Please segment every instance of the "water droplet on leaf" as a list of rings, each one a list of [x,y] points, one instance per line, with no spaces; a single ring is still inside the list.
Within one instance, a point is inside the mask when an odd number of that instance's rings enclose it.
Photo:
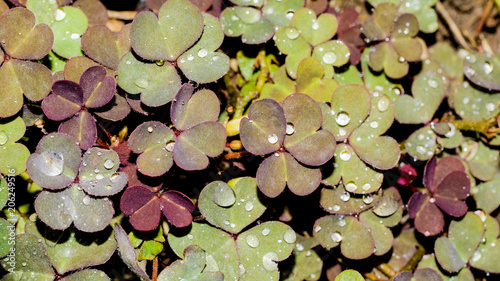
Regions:
[[[104,167],[109,170],[113,168],[115,164],[113,160],[109,159],[107,159],[104,164]]]
[[[379,111],[383,112],[387,110],[389,106],[390,102],[389,98],[385,96],[382,96],[379,100],[377,104],[377,107]]]
[[[265,227],[262,231],[262,235],[266,236],[270,233],[270,229],[266,227],[266,229]]]
[[[340,199],[345,202],[347,202],[350,198],[350,194],[348,192],[344,192],[340,194]]]
[[[485,74],[488,75],[493,71],[493,65],[488,61],[486,61],[481,63],[481,67]]]
[[[337,243],[341,242],[343,238],[341,234],[337,232],[333,232],[331,235],[331,238],[333,242]]]
[[[83,198],[83,204],[88,205],[90,204],[90,197],[91,196],[87,195]]]
[[[246,237],[246,242],[250,247],[254,248],[258,247],[260,243],[258,238],[254,235],[251,234]]]
[[[269,143],[274,144],[278,142],[278,136],[275,134],[270,134],[268,137],[268,139]]]
[[[143,89],[146,89],[149,85],[149,81],[147,79],[143,78],[139,78],[134,81],[134,82],[137,86]]]
[[[312,29],[315,30],[319,29],[319,27],[320,27],[318,22],[315,20],[312,25]]]
[[[337,55],[335,53],[331,52],[326,52],[323,56],[322,58],[323,62],[327,64],[331,64],[335,63],[337,59]]]
[[[436,88],[440,85],[439,84],[436,80],[432,79],[429,79],[427,82],[430,87],[432,88]]]
[[[351,153],[347,150],[342,150],[344,151],[340,152],[340,159],[344,161],[346,161],[350,160],[351,157]]]
[[[57,21],[61,21],[65,18],[66,14],[66,13],[62,8],[58,8],[54,13],[55,19]]]
[[[288,135],[292,135],[295,131],[294,125],[291,123],[287,123],[286,128],[286,134]]]
[[[372,195],[364,195],[362,200],[364,200],[362,201],[366,204],[371,204],[374,200],[374,199]]]
[[[201,58],[205,57],[208,53],[208,51],[204,48],[203,48],[199,50],[198,55],[200,58]]]
[[[289,229],[285,232],[284,237],[285,242],[290,243],[295,243],[296,239],[296,234],[294,230],[290,229]]]
[[[342,111],[338,113],[335,119],[337,124],[340,126],[345,126],[350,123],[350,118],[348,114],[346,112]]]
[[[293,40],[299,37],[300,34],[298,30],[294,27],[286,27],[285,29],[285,33],[288,38]]]
[[[357,189],[357,185],[355,183],[351,182],[347,183],[345,187],[347,191],[352,192],[353,192]]]
[[[110,181],[114,183],[118,181],[120,177],[120,174],[118,173],[113,173],[110,177]]]
[[[245,205],[245,210],[247,211],[251,211],[253,208],[254,207],[252,202],[247,202]]]
[[[3,131],[0,131],[0,145],[5,145],[7,142],[9,138],[8,137],[8,136],[5,131],[1,130]]]
[[[38,155],[34,159],[34,163],[38,168],[41,172],[48,176],[57,176],[61,174],[63,170],[64,166],[64,161],[62,153],[56,150],[52,151],[45,151]]]
[[[263,257],[263,265],[264,269],[270,272],[275,271],[278,269],[277,263],[274,261],[277,261],[279,258],[277,254],[273,252],[267,252]]]

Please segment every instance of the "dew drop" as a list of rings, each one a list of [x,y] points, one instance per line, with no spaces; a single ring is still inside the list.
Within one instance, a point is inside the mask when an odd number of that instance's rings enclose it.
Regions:
[[[22,266],[27,266],[27,263],[26,262],[22,262]]]
[[[334,53],[329,51],[324,54],[322,58],[323,62],[327,64],[331,64],[335,63],[337,59],[337,55]]]
[[[87,195],[83,198],[83,204],[88,205],[90,204],[90,197],[91,196]]]
[[[475,63],[476,61],[476,57],[473,55],[469,55],[465,57],[466,60],[471,63]]]
[[[300,34],[298,30],[294,27],[288,27],[286,28],[285,29],[285,33],[288,38],[293,40],[299,37]]]
[[[153,132],[153,126],[152,128],[151,126],[147,128],[148,132],[151,133]]]
[[[340,206],[335,204],[335,205],[332,206],[332,210],[336,212],[338,212],[340,210]]]
[[[337,225],[341,227],[345,226],[346,225],[346,221],[343,216],[340,216],[338,219]]]
[[[270,233],[270,229],[266,227],[266,228],[263,229],[261,233],[262,233],[262,235],[266,236]]]
[[[379,100],[377,104],[377,107],[379,111],[383,112],[387,110],[389,106],[390,102],[389,98],[385,96],[382,96]]]
[[[420,154],[425,154],[427,151],[424,147],[419,145],[419,146],[416,147],[416,152]]]
[[[370,189],[371,187],[372,186],[368,183],[366,183],[362,186],[363,190],[365,190],[366,191]]]
[[[208,53],[208,52],[205,48],[201,48],[203,49],[200,49],[198,53],[198,57],[202,58],[206,56]]]
[[[255,248],[259,246],[260,242],[258,238],[254,235],[250,234],[246,237],[246,242],[250,247]]]
[[[1,130],[0,133],[0,145],[5,145],[9,139],[8,136],[5,131]]]
[[[294,12],[292,11],[288,11],[286,15],[286,18],[291,21],[294,15]]]
[[[427,82],[430,87],[433,88],[437,88],[439,85],[437,81],[433,79],[429,79]]]
[[[110,181],[114,183],[118,181],[120,177],[120,174],[118,173],[113,173],[110,177]]]
[[[341,234],[337,232],[333,232],[331,235],[331,238],[333,242],[337,243],[341,242],[343,238]]]
[[[263,266],[266,271],[271,272],[278,270],[278,267],[276,262],[279,258],[277,254],[273,252],[267,252],[263,257]]]
[[[376,128],[377,128],[379,124],[378,123],[377,121],[373,121],[370,123],[370,127],[375,129]]]
[[[252,202],[247,202],[245,205],[245,210],[247,211],[251,211],[253,208],[254,207]]]
[[[113,168],[115,164],[113,160],[109,159],[107,159],[104,164],[104,167],[109,170]]]
[[[371,204],[374,200],[374,199],[372,195],[364,195],[362,200],[364,200],[362,201],[366,204]]]
[[[464,69],[465,73],[467,76],[471,76],[471,77],[475,75],[475,70],[467,66]]]
[[[269,143],[274,144],[276,144],[278,141],[278,136],[275,134],[270,134],[268,137],[268,139]]]
[[[172,152],[174,149],[175,143],[174,141],[170,141],[166,143],[166,150],[170,152]]]
[[[485,74],[488,75],[492,72],[494,67],[493,66],[489,61],[486,61],[481,63],[481,67]]]
[[[320,231],[322,229],[321,226],[317,225],[314,229],[314,230],[316,233]]]
[[[97,180],[101,180],[105,177],[101,174],[97,174],[96,177]]]
[[[312,29],[315,30],[319,29],[319,27],[320,27],[318,22],[315,20],[312,25]]]
[[[288,135],[292,135],[295,131],[294,125],[291,123],[287,123],[286,128],[286,134]]]
[[[139,78],[134,81],[135,85],[143,89],[146,89],[149,85],[149,81],[147,79],[143,78]]]
[[[350,182],[346,184],[345,189],[350,192],[354,192],[357,188],[357,185],[355,183],[351,182]],[[349,199],[345,200],[346,201]]]
[[[61,174],[63,170],[64,166],[64,158],[62,153],[57,150],[52,151],[44,151],[40,154],[35,156],[34,163],[38,168],[41,172],[48,176],[57,176]]]
[[[480,258],[481,260],[481,255],[477,250],[473,255],[472,259],[471,259],[473,262],[477,262]]]
[[[290,229],[288,229],[284,234],[284,238],[285,242],[290,243],[295,243],[296,239],[296,234],[294,230]]]
[[[430,198],[429,201],[431,203],[435,203],[436,199],[435,201],[435,198]]]
[[[350,118],[348,114],[346,112],[342,111],[338,113],[335,119],[337,124],[341,126],[345,126],[350,123]]]
[[[492,103],[490,102],[485,105],[485,106],[488,111],[492,111],[495,110],[495,105]]]
[[[405,62],[405,58],[403,57],[399,57],[398,61],[401,63],[404,63]]]
[[[351,157],[351,153],[347,150],[342,150],[344,151],[340,152],[340,159],[344,161],[346,161],[350,160]]]
[[[304,250],[304,246],[302,244],[298,243],[297,245],[296,243],[296,249],[300,252]]]
[[[189,60],[187,61],[192,61],[194,58],[194,56],[190,54],[191,55],[188,55],[187,59]]]
[[[61,21],[65,18],[66,14],[66,13],[62,8],[58,8],[54,13],[55,19],[57,21]]]
[[[340,194],[340,199],[345,202],[347,202],[350,198],[350,194],[348,192],[344,192]]]

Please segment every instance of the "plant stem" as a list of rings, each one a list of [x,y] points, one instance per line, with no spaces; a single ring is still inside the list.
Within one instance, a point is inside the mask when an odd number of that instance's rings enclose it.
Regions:
[[[456,129],[461,130],[478,132],[488,136],[489,130],[490,128],[494,127],[495,124],[497,119],[495,118],[491,118],[489,119],[480,121],[460,120],[453,120],[447,121],[450,123],[454,125]]]
[[[400,272],[405,270],[413,272],[414,268],[416,268],[418,264],[422,258],[425,254],[425,248],[423,247],[417,247],[417,248],[414,254],[413,255],[403,268],[401,268]]]
[[[158,273],[158,256],[155,256],[153,260],[153,264],[152,269],[153,270],[152,275],[152,281],[157,281]]]
[[[395,272],[393,268],[386,263],[382,263],[378,265],[377,268],[379,270],[385,275],[390,278],[394,277],[397,273],[398,272]]]

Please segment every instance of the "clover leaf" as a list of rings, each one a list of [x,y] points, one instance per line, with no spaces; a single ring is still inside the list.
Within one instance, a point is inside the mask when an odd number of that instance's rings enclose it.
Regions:
[[[193,202],[186,195],[174,190],[170,190],[160,193],[155,189],[143,186],[134,186],[126,189],[121,198],[120,203],[120,209],[125,215],[130,216],[129,220],[135,230],[148,231],[155,229],[160,222],[161,212],[165,216],[170,223],[177,227],[185,227],[191,224],[192,220],[191,212],[195,209]]]
[[[178,260],[173,263],[161,271],[157,279],[161,281],[174,280],[180,280],[186,278],[189,280],[207,280],[220,281],[224,280],[224,276],[220,271],[214,272],[207,272],[206,269],[208,268],[206,254],[204,250],[198,246],[192,245],[187,247],[184,251],[184,260]]]
[[[283,26],[276,32],[275,41],[276,45],[281,52],[287,55],[286,62],[287,73],[293,78],[296,78],[298,66],[302,59],[312,56],[320,61],[323,65],[325,69],[325,77],[330,78],[333,74],[333,66],[341,66],[348,62],[350,54],[349,50],[345,44],[338,40],[333,40],[329,41],[336,33],[338,24],[337,19],[333,14],[325,13],[316,18],[316,16],[312,10],[307,8],[301,8],[294,13],[290,26]]]
[[[390,169],[396,165],[400,156],[398,145],[394,139],[386,136],[379,136],[391,126],[394,116],[394,110],[391,100],[384,94],[377,92],[370,94],[366,88],[361,85],[352,84],[341,86],[332,94],[331,106],[320,102],[323,118],[323,128],[333,133],[337,141],[342,142],[347,139],[349,144],[338,144],[335,154],[335,160],[333,172],[324,179],[323,183],[334,186],[342,179],[348,191],[356,193],[372,193],[378,190],[383,180],[383,175],[375,170],[373,168],[384,170]],[[364,171],[362,175],[358,174],[360,170]],[[367,167],[366,163],[374,167]]]
[[[108,196],[113,195],[121,191],[127,183],[127,174],[123,172],[117,172],[120,163],[118,154],[113,150],[107,150],[99,148],[92,148],[87,150],[83,157],[79,170],[79,174],[80,184],[87,193],[96,196]]]
[[[465,171],[465,167],[459,159],[451,156],[441,158],[438,162],[434,157],[427,163],[424,173],[424,185],[429,193],[419,192],[413,194],[408,203],[408,211],[410,218],[415,218],[415,228],[426,236],[433,236],[439,234],[442,230],[444,226],[444,219],[442,211],[454,217],[461,217],[467,212],[468,207],[464,200],[469,196],[470,186],[470,181],[469,177]]]
[[[45,188],[50,189],[60,189],[65,187],[72,183],[76,177],[81,160],[79,148],[71,137],[67,135],[58,133],[52,133],[42,138],[39,143],[35,152],[29,156],[26,163],[27,171],[30,176],[36,183]]]
[[[22,8],[15,8],[7,11],[0,16],[0,24],[3,28],[0,31],[0,43],[5,53],[9,58],[3,59],[4,56],[2,51],[2,59],[3,63],[0,67],[0,110],[0,117],[10,117],[17,113],[23,106],[23,93],[30,101],[39,101],[49,94],[52,83],[52,75],[49,69],[43,65],[28,60],[40,59],[49,53],[54,41],[54,37],[50,27],[45,24],[41,24],[35,25],[35,16],[28,9]],[[23,44],[27,40],[33,44]]]
[[[16,175],[20,174],[26,170],[26,161],[30,155],[29,151],[25,145],[16,142],[24,135],[26,128],[25,123],[20,116],[8,122],[0,124],[0,172],[7,175]]]
[[[324,68],[318,60],[313,58],[305,58],[300,63],[297,70],[297,78],[295,82],[287,76],[285,65],[281,67],[273,73],[273,77],[274,83],[266,83],[260,96],[261,99],[266,98],[271,98],[281,103],[286,97],[294,93],[302,93],[311,96],[314,100],[322,102],[327,102],[331,101],[331,95],[338,86],[338,82],[330,78],[325,77],[324,72]]]
[[[250,107],[248,116],[242,119],[240,125],[240,135],[243,146],[250,152],[257,155],[273,154],[264,160],[257,171],[257,183],[261,191],[268,197],[276,197],[288,186],[292,192],[302,196],[309,194],[318,187],[321,176],[319,169],[311,168],[304,165],[318,166],[327,162],[333,155],[335,147],[335,139],[331,133],[321,129],[321,110],[315,101],[307,95],[301,94],[293,94],[285,99],[281,107],[276,101],[269,99],[264,99],[254,102]],[[305,182],[306,176],[310,179]],[[321,155],[316,153],[322,151]]]
[[[105,264],[111,257],[116,249],[116,241],[114,238],[113,232],[109,229],[93,234],[86,234],[83,236],[72,228],[63,232],[59,231],[55,231],[49,228],[34,222],[28,220],[25,228],[27,233],[35,236],[38,241],[42,243],[47,252],[47,255],[52,265],[60,275],[73,271],[89,267],[95,265]]]
[[[221,271],[224,275],[225,280],[253,280],[256,278],[260,278],[264,280],[279,280],[279,274],[277,262],[286,259],[293,251],[297,237],[296,233],[288,226],[280,222],[274,221],[263,223],[248,230],[240,234],[235,240],[228,234],[218,229],[205,224],[193,223],[191,230],[187,233],[175,234],[169,233],[168,238],[169,243],[176,254],[180,257],[186,248],[191,245],[197,245],[206,251],[207,259],[213,260],[213,267]]]
[[[39,218],[46,224],[53,229],[59,230],[63,230],[67,228],[73,223],[77,229],[86,232],[94,232],[103,230],[110,222],[114,214],[114,210],[110,201],[106,198],[94,198],[86,194],[78,184],[75,184],[61,191],[42,191],[37,197],[35,201],[35,209]]]

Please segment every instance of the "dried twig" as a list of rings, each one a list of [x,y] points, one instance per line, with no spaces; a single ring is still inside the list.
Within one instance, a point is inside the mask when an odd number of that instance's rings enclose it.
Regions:
[[[476,37],[478,36],[483,28],[486,21],[491,13],[492,10],[494,6],[493,0],[488,0],[490,1],[487,1],[486,5],[483,11],[483,13],[477,25],[476,24],[475,33]]]
[[[116,19],[126,21],[132,21],[136,15],[138,13],[135,11],[118,11],[108,10],[108,17],[111,19]]]
[[[457,42],[459,44],[466,50],[470,50],[469,46],[465,40],[460,30],[454,21],[449,14],[444,6],[441,2],[437,1],[436,6],[435,4],[436,10],[444,20],[448,26],[454,38]]]

